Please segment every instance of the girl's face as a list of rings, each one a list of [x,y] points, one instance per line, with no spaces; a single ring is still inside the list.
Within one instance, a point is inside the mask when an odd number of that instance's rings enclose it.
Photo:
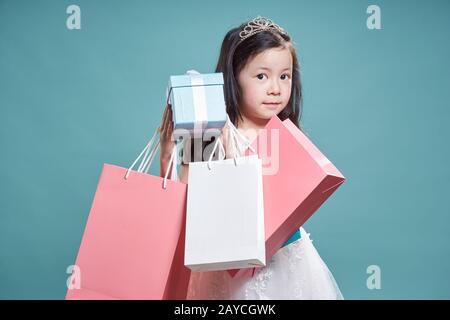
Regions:
[[[271,48],[251,58],[239,74],[238,81],[242,92],[242,96],[239,107],[244,117],[256,120],[269,120],[272,116],[276,115],[285,108],[290,98],[292,82],[292,64],[293,64],[291,52],[288,48]]]

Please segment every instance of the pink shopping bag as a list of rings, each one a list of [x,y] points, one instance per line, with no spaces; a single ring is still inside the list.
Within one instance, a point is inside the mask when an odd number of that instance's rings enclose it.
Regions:
[[[187,188],[186,184],[160,177],[147,174],[143,168],[149,168],[150,164],[142,166],[142,162],[140,168],[136,171],[104,163],[76,261],[76,265],[80,275],[72,274],[72,278],[79,275],[79,288],[69,288],[65,299],[185,299],[191,271],[184,266],[184,234]],[[150,153],[154,157],[156,149]]]
[[[266,245],[266,262],[270,261],[273,256],[299,227],[303,225],[309,218],[331,195],[346,179],[339,171],[292,121],[288,119],[282,122],[278,117],[274,115],[252,144],[263,163],[263,183]],[[229,271],[230,275],[243,274],[249,274],[249,269],[234,269]],[[251,154],[251,150],[246,149],[246,154]]]

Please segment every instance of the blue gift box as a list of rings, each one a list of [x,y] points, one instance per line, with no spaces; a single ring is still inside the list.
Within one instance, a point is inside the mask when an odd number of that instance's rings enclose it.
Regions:
[[[223,87],[224,82],[222,73],[201,74],[194,70],[190,70],[184,75],[180,75],[170,76],[168,88],[168,102],[172,105],[174,129],[185,129],[191,132],[202,132],[207,129],[212,128],[222,129],[226,121],[226,107],[224,98]]]
[[[301,238],[300,230],[298,228],[295,233],[282,245],[282,247],[286,246],[295,241]]]

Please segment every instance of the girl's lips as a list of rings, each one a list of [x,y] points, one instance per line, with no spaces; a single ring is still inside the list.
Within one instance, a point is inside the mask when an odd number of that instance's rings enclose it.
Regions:
[[[270,109],[274,109],[278,108],[281,103],[263,103],[263,105]]]

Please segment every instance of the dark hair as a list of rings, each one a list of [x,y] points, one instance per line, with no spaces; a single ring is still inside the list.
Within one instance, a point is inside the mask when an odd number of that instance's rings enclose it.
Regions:
[[[241,41],[239,34],[247,24],[247,21],[239,26],[228,31],[223,40],[219,57],[215,72],[222,72],[224,77],[224,95],[226,107],[226,111],[232,121],[236,126],[238,117],[243,118],[239,109],[239,104],[241,96],[241,90],[237,80],[237,76],[251,58],[268,49],[286,47],[290,50],[293,59],[292,84],[290,99],[284,109],[276,115],[283,121],[288,118],[301,130],[304,132],[300,125],[300,121],[302,109],[302,95],[299,64],[294,46],[289,35],[276,32],[264,31],[255,34]],[[206,145],[216,142],[217,137],[213,135],[212,142],[201,140],[201,149],[194,151],[194,144],[191,144],[190,153],[190,161],[202,161],[202,153]]]
[[[290,99],[287,105],[278,115],[281,121],[288,118],[300,129],[300,121],[302,109],[302,95],[299,64],[294,46],[289,35],[277,32],[266,31],[262,31],[251,36],[241,41],[239,34],[247,24],[247,22],[237,27],[230,30],[225,36],[223,40],[219,57],[215,72],[222,72],[224,77],[224,93],[226,106],[226,110],[232,122],[236,125],[238,117],[243,118],[239,109],[239,104],[241,96],[241,90],[237,78],[240,72],[251,58],[268,49],[285,47],[289,49],[292,55],[293,61],[292,86]]]

